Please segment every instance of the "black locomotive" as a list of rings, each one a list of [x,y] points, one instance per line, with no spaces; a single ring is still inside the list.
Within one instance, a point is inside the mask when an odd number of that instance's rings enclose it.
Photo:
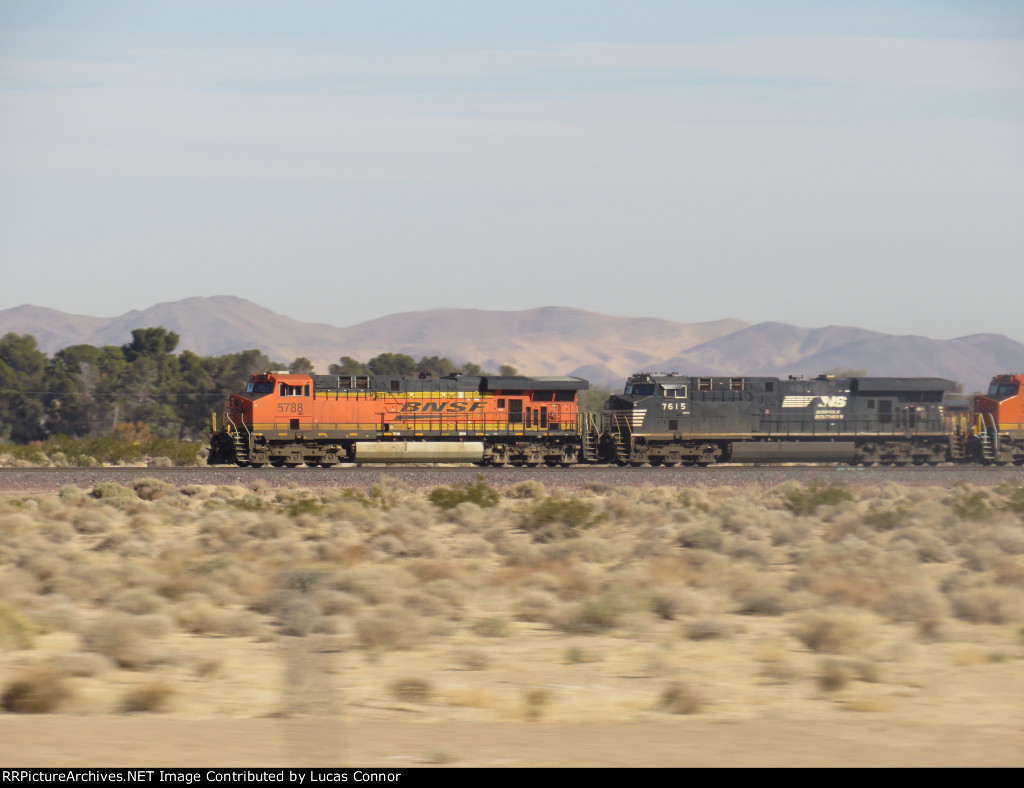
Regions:
[[[706,465],[719,462],[833,462],[869,464],[933,464],[967,457],[969,450],[969,415],[948,412],[943,399],[957,388],[955,382],[939,378],[837,377],[825,374],[813,379],[761,377],[697,377],[640,373],[628,378],[623,394],[608,398],[603,413],[601,455],[603,460],[636,465]]]

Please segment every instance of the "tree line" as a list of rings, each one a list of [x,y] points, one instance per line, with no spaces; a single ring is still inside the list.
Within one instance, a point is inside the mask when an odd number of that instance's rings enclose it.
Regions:
[[[253,372],[280,369],[301,373],[314,373],[313,364],[302,356],[289,363],[274,362],[257,349],[219,356],[201,356],[187,349],[175,354],[180,337],[163,327],[133,329],[131,342],[120,346],[74,345],[61,349],[48,358],[32,335],[11,333],[0,338],[0,441],[22,444],[58,436],[84,437],[114,435],[136,440],[139,436],[188,440],[202,439],[209,424],[211,411],[220,409],[228,392],[239,390]],[[432,356],[419,359],[400,353],[383,353],[363,363],[345,355],[328,367],[328,374],[344,375],[373,374],[416,377],[421,374],[439,377],[456,371],[468,375],[489,374],[472,362],[458,364],[445,357]],[[502,364],[498,375],[516,375],[516,368]]]

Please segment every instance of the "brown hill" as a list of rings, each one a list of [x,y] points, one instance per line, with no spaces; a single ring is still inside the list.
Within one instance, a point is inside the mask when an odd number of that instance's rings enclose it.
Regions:
[[[132,328],[163,326],[181,335],[181,346],[204,355],[218,355],[255,347],[284,364],[301,355],[312,360],[320,372],[344,355],[364,361],[382,352],[401,352],[415,357],[441,355],[459,362],[472,360],[491,370],[508,363],[529,374],[576,374],[602,386],[618,386],[626,375],[642,370],[711,374],[814,375],[831,369],[860,369],[874,375],[940,376],[960,381],[968,391],[983,387],[993,373],[1024,370],[1024,344],[1000,335],[981,334],[950,340],[891,335],[855,327],[804,328],[778,323],[749,324],[733,318],[693,324],[658,319],[614,317],[568,307],[547,307],[518,311],[447,309],[400,313],[346,327],[307,323],[286,317],[235,296],[221,296],[164,303],[109,319],[70,314],[28,305],[0,311],[0,335],[10,332],[33,334],[48,354],[73,343],[121,345],[129,341]]]

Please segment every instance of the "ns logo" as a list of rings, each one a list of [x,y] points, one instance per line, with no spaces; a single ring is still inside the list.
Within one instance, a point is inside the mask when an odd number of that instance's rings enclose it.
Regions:
[[[806,407],[812,404],[815,400],[819,401],[817,407],[822,408],[842,408],[846,406],[848,397],[842,395],[836,396],[828,396],[788,395],[784,397],[782,408],[799,408]]]

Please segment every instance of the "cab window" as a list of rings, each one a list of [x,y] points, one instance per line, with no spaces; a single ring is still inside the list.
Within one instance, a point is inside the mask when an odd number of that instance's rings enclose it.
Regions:
[[[1015,382],[1009,383],[999,383],[993,382],[990,386],[988,393],[989,397],[1002,400],[1015,396],[1019,390],[1019,383]]]

